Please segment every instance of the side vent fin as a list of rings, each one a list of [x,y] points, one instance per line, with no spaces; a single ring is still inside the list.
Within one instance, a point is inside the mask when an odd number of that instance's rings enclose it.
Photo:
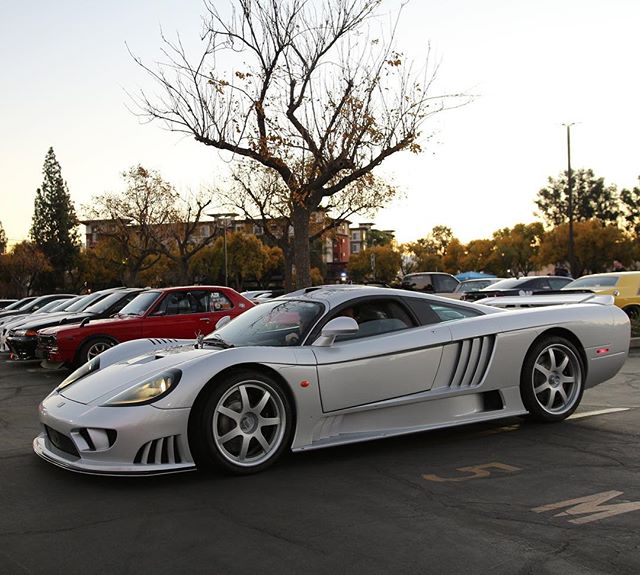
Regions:
[[[173,464],[182,462],[179,446],[179,435],[174,435],[155,439],[142,445],[138,451],[134,459],[134,464],[148,465],[161,464]]]
[[[487,371],[493,351],[495,342],[495,336],[485,336],[461,341],[454,344],[457,348],[457,354],[456,367],[454,371],[448,387],[453,389],[464,388],[472,388],[480,385]]]

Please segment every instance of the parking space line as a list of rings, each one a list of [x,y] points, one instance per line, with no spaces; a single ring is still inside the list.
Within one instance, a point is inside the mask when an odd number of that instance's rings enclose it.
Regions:
[[[587,412],[575,413],[566,419],[579,419],[593,416],[606,414],[627,411],[632,408],[609,408],[598,410],[591,411]]]

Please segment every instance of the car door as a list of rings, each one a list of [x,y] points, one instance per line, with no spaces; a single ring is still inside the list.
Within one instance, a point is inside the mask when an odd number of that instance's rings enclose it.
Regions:
[[[143,320],[143,337],[195,338],[198,333],[207,334],[213,330],[210,314],[206,309],[200,310],[194,302],[194,295],[191,290],[174,290],[164,294],[162,298]]]
[[[316,359],[323,412],[328,412],[400,397],[430,390],[437,373],[443,346],[451,340],[450,329],[444,323],[418,327],[415,319],[403,328],[380,332],[375,327],[389,321],[405,320],[401,313],[394,317],[380,318],[360,323],[360,333],[354,339],[336,340],[331,347],[311,346]]]

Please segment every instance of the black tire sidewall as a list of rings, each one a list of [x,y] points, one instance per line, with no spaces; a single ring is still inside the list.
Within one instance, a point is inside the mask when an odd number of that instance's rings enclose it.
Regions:
[[[558,336],[547,336],[542,338],[533,345],[528,352],[522,367],[520,382],[520,392],[522,401],[530,416],[537,421],[550,422],[562,421],[568,417],[576,410],[580,403],[584,392],[586,373],[584,363],[580,353],[574,344],[566,338]],[[561,345],[569,349],[576,357],[581,370],[580,389],[570,409],[560,414],[550,413],[541,406],[535,394],[533,382],[533,369],[537,359],[544,349],[553,345]]]
[[[193,431],[191,439],[194,444],[193,454],[198,468],[219,470],[236,475],[248,475],[262,471],[277,461],[285,450],[290,446],[293,426],[293,413],[290,399],[284,391],[281,384],[269,376],[258,371],[248,370],[239,370],[226,375],[223,381],[214,381],[210,383],[206,392],[206,396],[197,409],[194,419]],[[279,397],[284,408],[286,420],[284,432],[280,444],[267,460],[255,466],[247,467],[236,465],[221,454],[213,436],[213,419],[217,405],[226,392],[231,388],[242,381],[252,381],[261,382],[269,386]]]
[[[88,350],[97,343],[101,342],[108,343],[112,347],[117,344],[113,340],[106,337],[93,337],[87,341],[82,344],[79,350],[76,363],[77,366],[80,366],[89,361],[87,357]]]

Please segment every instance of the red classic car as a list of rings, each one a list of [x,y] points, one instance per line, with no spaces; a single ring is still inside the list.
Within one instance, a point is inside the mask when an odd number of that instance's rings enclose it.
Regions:
[[[213,331],[218,320],[225,316],[235,317],[255,305],[231,288],[215,286],[189,286],[149,290],[138,295],[113,318],[97,320],[86,319],[79,325],[50,327],[39,331],[37,356],[50,362],[70,365],[79,365],[91,359],[103,351],[121,342],[142,338],[164,337],[169,338],[195,338],[200,334],[205,335]]]

